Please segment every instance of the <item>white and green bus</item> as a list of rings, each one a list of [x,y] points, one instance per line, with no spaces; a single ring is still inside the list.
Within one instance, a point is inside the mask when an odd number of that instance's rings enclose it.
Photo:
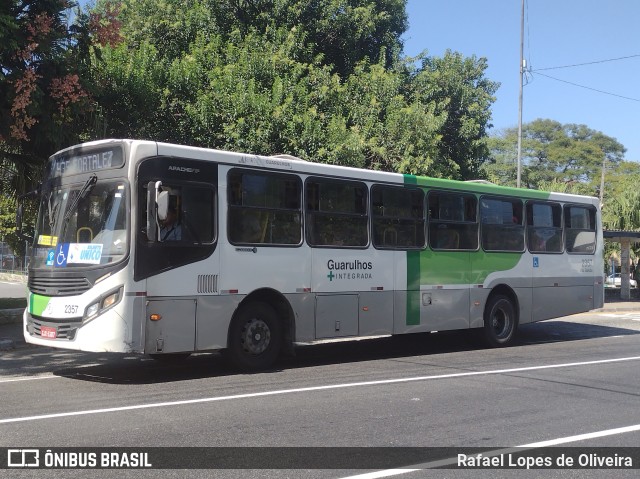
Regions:
[[[40,206],[29,269],[28,306],[24,313],[24,336],[30,344],[87,351],[134,352],[165,359],[224,349],[236,365],[246,369],[270,366],[280,353],[297,344],[324,340],[476,328],[492,347],[511,343],[519,325],[600,308],[603,304],[603,238],[597,198],[502,187],[480,182],[462,182],[320,164],[287,156],[268,157],[145,141],[105,140],[75,146],[56,153],[49,160],[44,181],[38,191]]]

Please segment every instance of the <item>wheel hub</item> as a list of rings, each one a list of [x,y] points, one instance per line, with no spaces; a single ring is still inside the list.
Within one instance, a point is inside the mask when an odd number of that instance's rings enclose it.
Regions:
[[[267,350],[270,344],[271,334],[269,327],[264,321],[254,318],[247,322],[242,331],[242,342],[244,351],[251,354],[260,354]]]

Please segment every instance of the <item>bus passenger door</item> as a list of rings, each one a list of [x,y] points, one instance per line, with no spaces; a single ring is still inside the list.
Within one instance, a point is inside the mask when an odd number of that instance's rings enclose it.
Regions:
[[[167,156],[150,158],[141,162],[138,173],[136,220],[137,224],[134,265],[134,281],[145,281],[147,304],[144,320],[145,336],[145,352],[149,354],[195,351],[197,301],[203,302],[205,292],[208,298],[217,296],[216,287],[220,261],[215,253],[217,244],[217,164],[185,158]],[[210,287],[202,291],[203,283]]]

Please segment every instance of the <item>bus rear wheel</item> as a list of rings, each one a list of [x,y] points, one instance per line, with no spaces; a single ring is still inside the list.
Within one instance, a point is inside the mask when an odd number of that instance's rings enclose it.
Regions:
[[[234,367],[246,371],[266,369],[272,365],[278,357],[282,343],[282,330],[276,312],[268,303],[255,301],[240,307],[233,319],[230,328],[227,355]]]
[[[518,320],[515,307],[511,299],[504,295],[494,295],[489,301],[486,307],[484,317],[483,337],[486,343],[491,347],[500,347],[508,345],[516,335]]]

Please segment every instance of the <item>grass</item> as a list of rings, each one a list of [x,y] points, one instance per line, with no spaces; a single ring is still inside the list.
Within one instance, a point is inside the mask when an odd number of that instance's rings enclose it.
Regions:
[[[26,302],[26,298],[0,298],[0,309],[8,309],[25,308],[27,304]]]

